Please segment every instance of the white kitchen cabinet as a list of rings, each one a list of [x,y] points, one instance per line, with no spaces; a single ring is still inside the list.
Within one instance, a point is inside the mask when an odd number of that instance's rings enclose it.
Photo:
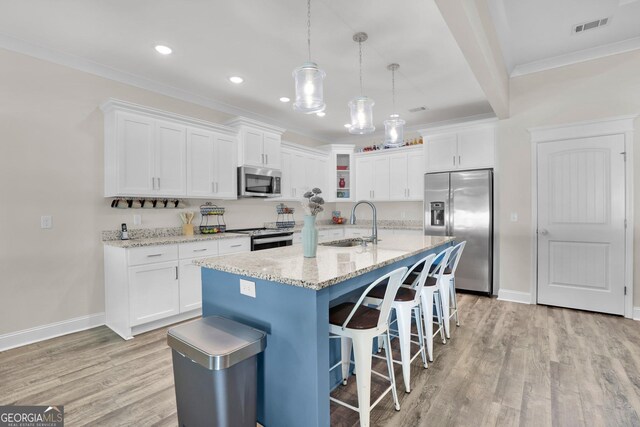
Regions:
[[[389,200],[390,194],[390,185],[389,181],[390,177],[389,156],[385,155],[369,155],[365,154],[356,158],[355,164],[356,170],[356,195],[358,200],[367,200],[380,201]]]
[[[175,315],[180,312],[179,298],[180,294],[178,272],[178,261],[162,263],[156,263],[131,267],[129,269],[130,295],[130,325],[135,326]]]
[[[237,171],[236,167],[237,145],[237,140],[233,137],[217,134],[209,131],[197,129],[189,129],[187,135],[187,196],[197,198],[237,199]]]
[[[192,263],[196,260],[194,259],[186,259],[180,261],[179,276],[179,290],[180,314],[194,310],[201,309],[202,305],[202,292],[201,269],[202,268]]]
[[[227,127],[117,100],[111,99],[101,105],[105,118],[105,197],[131,196],[138,197],[169,197],[236,198],[237,130]]]
[[[138,334],[200,315],[202,303],[201,290],[201,268],[192,263],[198,259],[250,251],[250,236],[237,237],[176,244],[145,246],[134,248],[121,248],[108,245],[104,246],[105,278],[105,316],[107,326],[124,338],[129,339]]]
[[[426,166],[427,172],[489,168],[493,167],[495,163],[495,130],[494,125],[484,125],[476,127],[468,126],[460,128],[447,128],[446,133],[436,134],[432,131],[420,131],[426,141]]]
[[[390,172],[389,177],[390,191],[390,195],[389,199],[393,201],[412,200],[422,200],[422,195],[424,175],[424,157],[422,147],[418,148],[412,148],[405,151],[389,155],[389,166]]]
[[[239,131],[238,160],[240,165],[281,169],[281,164],[280,154],[281,152],[281,136],[285,130],[277,127],[243,117],[237,117],[225,123]]]
[[[301,199],[306,192],[315,187],[319,187],[326,193],[328,186],[327,178],[328,176],[328,155],[320,151],[285,142],[284,141],[281,152],[282,175],[281,184],[281,197],[269,200],[297,201]]]
[[[181,196],[186,195],[186,127],[162,121],[156,121],[155,126],[155,140],[156,144],[155,151],[155,194],[162,196]]]

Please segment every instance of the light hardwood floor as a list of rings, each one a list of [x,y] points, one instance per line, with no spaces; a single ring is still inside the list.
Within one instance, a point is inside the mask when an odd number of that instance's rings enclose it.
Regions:
[[[640,323],[618,317],[550,307],[521,305],[470,295],[460,295],[461,327],[452,329],[452,339],[444,346],[436,339],[434,362],[425,371],[417,359],[412,366],[412,393],[405,394],[398,365],[396,373],[402,410],[394,412],[390,397],[384,399],[372,412],[372,424],[378,426],[506,426],[517,425],[540,426],[640,426]],[[124,342],[105,326],[0,353],[0,404],[64,404],[67,426],[177,425],[170,350],[166,344],[166,328],[145,334]],[[353,426],[358,424],[357,414],[332,403],[332,425]],[[338,388],[334,393],[355,403],[355,382],[352,378],[348,386]],[[375,362],[376,368],[383,373],[381,362]]]

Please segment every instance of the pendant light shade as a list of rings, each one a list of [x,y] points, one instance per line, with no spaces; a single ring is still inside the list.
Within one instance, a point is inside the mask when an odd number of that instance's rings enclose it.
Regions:
[[[349,133],[354,134],[368,134],[375,131],[375,127],[372,122],[373,118],[373,107],[375,104],[373,100],[365,96],[359,96],[352,99],[348,104],[350,111],[351,121],[351,125],[349,129]]]
[[[294,110],[307,114],[310,114],[324,111],[326,105],[323,99],[323,80],[326,74],[323,70],[319,69],[316,63],[311,62],[307,62],[294,70],[293,75],[295,82],[295,101],[293,105]]]
[[[362,73],[362,43],[368,39],[368,35],[362,31],[353,35],[353,40],[359,44],[359,67],[360,89],[360,95],[353,98],[348,104],[350,111],[351,121],[351,125],[349,128],[349,133],[354,134],[369,134],[375,132],[375,127],[373,123],[373,107],[376,103],[371,99],[363,94]]]
[[[392,72],[392,104],[393,112],[388,119],[384,121],[385,131],[385,147],[390,147],[390,148],[403,146],[404,144],[403,130],[405,122],[395,111],[395,71],[399,68],[399,64],[393,63],[386,68]]]
[[[311,0],[307,0],[307,31],[308,61],[293,71],[293,75],[295,82],[295,101],[293,104],[293,110],[308,114],[323,112],[326,106],[323,97],[323,80],[326,75],[324,71],[320,69],[316,63],[311,60]]]

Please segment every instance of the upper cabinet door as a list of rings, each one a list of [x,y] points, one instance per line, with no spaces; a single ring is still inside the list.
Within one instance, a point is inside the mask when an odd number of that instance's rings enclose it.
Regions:
[[[426,142],[427,156],[427,171],[431,172],[436,171],[440,171],[451,170],[457,168],[458,161],[457,156],[457,137],[456,133],[451,135],[440,136],[433,138],[427,138]]]
[[[149,194],[153,192],[155,185],[154,176],[154,120],[132,114],[118,113],[116,121],[117,133],[117,175],[118,183],[117,192],[122,195],[132,195]]]
[[[171,196],[182,196],[186,195],[186,127],[170,123],[158,121],[156,127],[156,153],[155,160],[156,170],[155,174],[156,180],[156,190],[157,194]]]
[[[187,195],[195,197],[213,197],[214,191],[214,146],[215,142],[213,133],[194,129],[189,129],[187,135]]]
[[[293,197],[292,186],[292,153],[284,151],[281,154],[281,196],[280,198],[284,199],[288,199]]]
[[[216,136],[215,141],[214,169],[215,193],[216,197],[228,199],[237,199],[237,142],[235,138],[226,136]]]
[[[494,128],[482,128],[479,129],[458,132],[458,160],[457,167],[460,169],[474,169],[494,166],[494,150],[495,132]]]
[[[373,160],[370,158],[358,158],[355,160],[356,176],[356,200],[367,200],[373,198]]]
[[[247,165],[260,167],[265,165],[263,149],[263,132],[251,129],[244,129],[243,147],[244,164]]]
[[[412,153],[408,154],[407,163],[407,199],[414,200],[423,200],[425,166],[424,165],[424,154]]]
[[[263,142],[264,164],[265,166],[270,168],[279,169],[281,164],[280,160],[281,150],[281,138],[278,134],[265,133]]]
[[[373,170],[374,170],[373,199],[380,201],[389,200],[390,196],[390,181],[389,156],[381,156],[375,158],[373,161],[374,165]]]
[[[291,174],[291,196],[294,198],[302,198],[303,195],[308,189],[307,180],[306,168],[308,164],[305,156],[301,154],[295,153],[292,155]]]
[[[390,192],[389,196],[391,200],[395,200],[404,199],[408,197],[407,191],[408,185],[407,154],[403,153],[389,156],[389,178]]]

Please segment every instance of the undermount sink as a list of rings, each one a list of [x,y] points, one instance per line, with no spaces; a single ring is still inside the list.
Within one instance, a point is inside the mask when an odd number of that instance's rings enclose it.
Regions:
[[[341,240],[322,243],[318,244],[322,246],[343,247],[350,247],[361,246],[363,243],[362,239],[348,239],[346,240]]]

